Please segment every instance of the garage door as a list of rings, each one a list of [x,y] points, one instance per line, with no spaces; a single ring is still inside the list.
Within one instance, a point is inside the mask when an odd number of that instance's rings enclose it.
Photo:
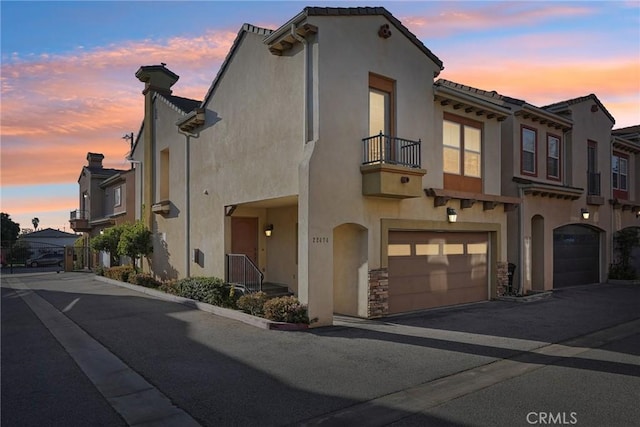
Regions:
[[[488,300],[488,233],[448,233],[417,231],[389,231],[388,258],[389,288],[389,314],[443,306]]]
[[[554,267],[553,284],[554,288],[587,284],[599,282],[600,248],[599,232],[589,227],[580,225],[568,225],[554,230],[554,251],[553,255]]]

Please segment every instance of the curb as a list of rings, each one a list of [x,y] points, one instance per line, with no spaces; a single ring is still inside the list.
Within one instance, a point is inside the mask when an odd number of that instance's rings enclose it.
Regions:
[[[537,301],[548,298],[552,296],[553,292],[550,291],[546,292],[540,292],[535,294],[524,296],[500,296],[495,299],[501,301],[524,303]]]
[[[307,324],[294,324],[281,322],[277,322],[254,316],[235,310],[221,307],[198,301],[191,299],[165,293],[152,288],[148,288],[119,281],[102,276],[94,275],[96,280],[128,289],[168,301],[178,303],[185,306],[244,323],[261,329],[285,331],[297,331],[309,329]]]

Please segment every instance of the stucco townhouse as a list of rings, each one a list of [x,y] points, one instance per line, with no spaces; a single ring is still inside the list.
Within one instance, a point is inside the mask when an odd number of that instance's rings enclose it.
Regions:
[[[86,158],[88,163],[83,166],[78,178],[79,191],[78,196],[78,208],[70,212],[70,227],[76,232],[83,233],[84,247],[76,249],[83,255],[75,254],[75,259],[81,263],[83,267],[93,267],[106,260],[108,265],[109,256],[100,261],[97,254],[89,255],[92,253],[89,248],[91,238],[96,236],[106,228],[123,223],[135,221],[135,202],[136,198],[135,183],[135,172],[132,168],[124,169],[105,168],[103,164],[104,154],[88,152]]]
[[[239,272],[250,287],[261,281],[284,285],[309,306],[310,317],[319,319],[316,325],[330,324],[334,313],[366,317],[375,317],[433,307],[486,300],[496,296],[507,279],[507,217],[522,200],[502,192],[501,135],[503,122],[510,117],[510,109],[499,103],[433,82],[443,68],[442,61],[384,8],[307,8],[274,31],[244,24],[201,105],[189,111],[177,108],[170,100],[178,76],[163,65],[142,66],[135,75],[144,83],[145,121],[131,158],[141,182],[140,215],[152,228],[157,239],[150,269],[161,278],[208,275],[237,279]]]
[[[613,242],[617,232],[628,227],[638,227],[640,210],[639,161],[638,126],[611,131],[616,120],[594,94],[559,102],[543,107],[537,107],[524,101],[497,93],[439,79],[435,85],[476,96],[498,104],[512,112],[501,125],[501,137],[502,191],[504,195],[521,198],[520,208],[509,213],[507,222],[508,258],[515,268],[513,287],[514,292],[546,291],[562,287],[606,282],[610,264],[617,261]]]

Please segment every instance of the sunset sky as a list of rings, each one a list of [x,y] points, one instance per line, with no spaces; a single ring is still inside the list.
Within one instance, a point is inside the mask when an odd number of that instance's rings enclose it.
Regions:
[[[616,128],[640,124],[640,1],[585,2],[518,1],[512,2],[419,2],[275,2],[167,1],[35,2],[0,1],[1,25],[1,210],[26,229],[34,216],[40,218],[40,229],[49,227],[69,231],[69,211],[79,208],[77,180],[89,151],[105,154],[105,167],[129,168],[124,158],[130,145],[121,136],[138,130],[143,117],[142,85],[134,75],[139,66],[164,63],[181,78],[174,87],[174,95],[202,99],[243,22],[275,30],[307,6],[384,6],[445,63],[440,77],[517,98],[539,106],[594,93],[616,119]]]

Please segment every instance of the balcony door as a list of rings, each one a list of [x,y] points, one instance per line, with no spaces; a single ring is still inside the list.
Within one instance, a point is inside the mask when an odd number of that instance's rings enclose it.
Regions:
[[[377,135],[384,134],[381,138],[372,140],[368,147],[369,153],[369,159],[377,159],[381,161],[390,160],[393,155],[394,150],[390,143],[391,139],[395,132],[394,95],[394,88],[395,84],[393,80],[374,74],[369,74],[369,136],[372,137]]]

